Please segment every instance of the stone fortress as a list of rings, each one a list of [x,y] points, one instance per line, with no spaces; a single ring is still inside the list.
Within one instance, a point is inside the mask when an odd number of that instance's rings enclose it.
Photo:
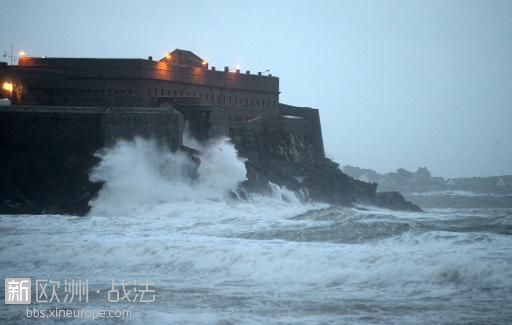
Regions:
[[[176,49],[157,61],[151,59],[114,59],[26,57],[20,58],[18,66],[0,63],[1,98],[9,98],[11,105],[0,106],[0,144],[3,156],[0,162],[0,213],[62,213],[84,215],[89,211],[89,201],[96,196],[103,184],[89,181],[89,172],[100,160],[95,154],[101,149],[114,144],[121,139],[131,139],[137,136],[155,139],[172,150],[184,151],[200,164],[200,153],[183,145],[183,136],[186,128],[195,139],[201,142],[224,136],[229,137],[236,147],[240,155],[246,158],[247,180],[241,187],[245,192],[269,190],[269,182],[308,194],[310,199],[336,204],[348,205],[359,202],[399,209],[419,210],[396,193],[376,193],[376,185],[356,180],[342,173],[338,164],[325,157],[319,114],[317,109],[291,106],[279,102],[279,79],[269,74],[245,72],[227,67],[218,70],[190,51]]]
[[[24,57],[20,58],[18,66],[3,66],[5,79],[13,82],[14,87],[11,97],[14,104],[29,105],[89,107],[171,107],[179,111],[189,124],[192,135],[201,140],[224,135],[230,137],[236,144],[240,144],[240,131],[245,128],[282,127],[286,124],[305,134],[314,144],[315,159],[323,159],[324,152],[318,111],[314,109],[293,107],[279,103],[279,79],[271,75],[253,74],[249,71],[242,72],[238,69],[231,71],[226,67],[220,71],[190,51],[177,49],[157,61],[151,59],[113,59]]]

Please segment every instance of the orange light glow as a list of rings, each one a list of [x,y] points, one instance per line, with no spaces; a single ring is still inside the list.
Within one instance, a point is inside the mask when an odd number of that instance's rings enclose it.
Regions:
[[[206,61],[202,61],[202,65],[206,65],[209,63]]]
[[[4,82],[2,86],[2,89],[6,91],[12,92],[13,90],[13,84],[10,82]]]
[[[26,55],[26,52],[22,51],[19,51],[18,53],[20,57],[22,57]]]
[[[164,57],[168,60],[171,60],[172,58],[173,57],[169,54],[168,54]]]

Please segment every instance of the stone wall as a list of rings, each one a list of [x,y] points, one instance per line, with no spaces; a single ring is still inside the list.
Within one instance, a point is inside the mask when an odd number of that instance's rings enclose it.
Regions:
[[[94,155],[100,148],[111,145],[118,139],[128,139],[138,136],[156,138],[161,143],[174,150],[180,149],[182,142],[183,122],[181,114],[171,109],[119,109],[68,107],[42,107],[13,106],[0,108],[0,146],[2,150],[0,165],[0,213],[55,213],[84,214],[89,210],[88,203],[102,185],[89,182],[88,173],[99,161]]]
[[[279,79],[272,76],[257,75],[237,72],[209,70],[201,67],[187,67],[165,62],[140,59],[92,59],[70,58],[21,58],[19,66],[9,66],[10,73],[15,75],[23,92],[24,104],[51,105],[151,107],[159,97],[169,96],[178,97],[194,97],[200,100],[201,104],[229,108],[252,109],[266,111],[277,112],[279,99]],[[4,80],[0,69],[0,80]],[[9,74],[3,73],[6,77],[12,78]]]

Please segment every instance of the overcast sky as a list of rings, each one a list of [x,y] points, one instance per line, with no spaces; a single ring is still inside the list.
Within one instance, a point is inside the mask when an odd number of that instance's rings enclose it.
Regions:
[[[434,175],[451,177],[512,174],[512,1],[483,0],[479,1],[359,1],[142,1],[27,1],[17,0],[0,2],[0,49],[9,50],[11,44],[33,56],[90,57],[161,57],[166,51],[178,48],[189,49],[218,67],[240,65],[243,70],[262,71],[268,69],[280,78],[281,102],[320,109],[326,153],[340,163],[370,168],[383,172],[402,167],[413,170],[420,166],[427,166]]]

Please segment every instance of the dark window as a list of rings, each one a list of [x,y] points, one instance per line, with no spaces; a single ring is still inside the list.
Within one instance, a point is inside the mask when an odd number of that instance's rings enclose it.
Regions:
[[[226,103],[226,96],[223,96],[223,103]]]
[[[167,94],[170,95],[171,94],[171,90],[169,88]]]
[[[181,96],[183,97],[184,93],[183,89],[181,92]]]
[[[129,89],[128,92],[130,94],[132,94],[132,89]]]
[[[260,102],[258,98],[256,102],[258,107],[259,107],[259,104]]]
[[[275,109],[275,106],[276,102],[274,100],[273,102],[273,106]]]
[[[248,104],[248,98],[246,97],[245,105],[247,106]]]
[[[229,104],[231,104],[232,98],[231,100],[231,96],[229,96]]]
[[[174,96],[177,97],[177,90],[174,90]]]
[[[154,96],[157,96],[157,88],[154,88]]]
[[[148,97],[149,96],[151,95],[150,88],[147,88]]]

